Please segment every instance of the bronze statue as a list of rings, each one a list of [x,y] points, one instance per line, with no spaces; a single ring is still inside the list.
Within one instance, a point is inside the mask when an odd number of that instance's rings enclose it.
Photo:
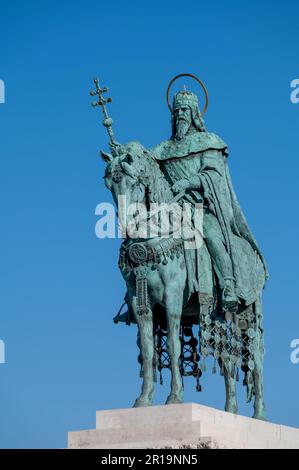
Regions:
[[[114,320],[138,324],[139,359],[143,380],[142,391],[134,406],[152,405],[157,369],[162,381],[162,368],[171,368],[171,390],[166,403],[180,403],[183,399],[183,376],[194,375],[197,391],[201,389],[200,378],[206,367],[205,360],[210,354],[214,359],[213,373],[218,363],[226,385],[226,410],[237,414],[237,406],[235,381],[239,379],[239,369],[243,370],[248,402],[254,397],[254,418],[265,419],[263,391],[263,339],[261,294],[268,275],[266,264],[242,212],[232,185],[227,163],[228,147],[220,137],[207,131],[203,118],[209,101],[206,89],[200,80],[189,74],[182,74],[173,79],[170,84],[183,75],[194,77],[203,87],[206,97],[205,109],[200,113],[197,95],[185,88],[174,95],[172,107],[169,102],[169,86],[167,92],[167,100],[171,111],[172,133],[171,138],[149,150],[137,142],[121,145],[115,141],[112,130],[112,121],[107,114],[103,92],[97,80],[97,94],[105,115],[104,124],[109,132],[111,153],[101,152],[106,162],[105,182],[117,203],[119,196],[126,197],[128,205],[137,203],[133,219],[134,232],[125,228],[125,238],[120,251],[119,266],[127,285],[126,303],[129,311],[117,315]],[[203,213],[202,244],[187,247],[183,229],[179,234],[174,228],[172,211],[162,212],[165,207],[175,207],[176,217],[183,207],[193,214],[200,205]],[[163,217],[167,217],[168,234],[161,231]],[[155,237],[150,230],[153,219],[158,228]],[[196,229],[195,219],[191,217],[188,223]],[[142,237],[138,231],[141,225],[143,229]]]

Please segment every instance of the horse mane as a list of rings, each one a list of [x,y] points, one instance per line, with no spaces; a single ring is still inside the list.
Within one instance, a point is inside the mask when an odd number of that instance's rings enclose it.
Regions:
[[[121,167],[124,172],[128,174],[128,167],[127,167],[121,163],[129,163],[135,176],[147,189],[148,202],[153,203],[167,203],[172,199],[173,195],[169,184],[161,170],[158,163],[151,152],[147,150],[138,142],[134,141],[124,146],[125,151],[124,154],[119,157],[109,165],[110,167],[109,172],[115,168],[112,167]]]
[[[148,189],[148,197],[150,203],[167,203],[172,199],[173,195],[169,184],[161,170],[159,165],[151,152],[145,151],[140,158],[141,166],[141,173],[144,174],[146,181],[146,186]]]

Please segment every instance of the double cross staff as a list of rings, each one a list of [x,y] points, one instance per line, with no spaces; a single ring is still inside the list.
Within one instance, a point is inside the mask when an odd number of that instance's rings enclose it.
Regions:
[[[99,79],[95,77],[94,82],[96,89],[95,91],[91,91],[90,94],[92,96],[97,96],[98,100],[92,103],[93,107],[97,106],[101,106],[104,116],[103,124],[107,129],[109,135],[111,145],[116,143],[112,127],[113,121],[109,116],[106,108],[106,104],[112,102],[112,100],[109,96],[106,100],[103,96],[103,93],[109,92],[107,87],[100,88]]]

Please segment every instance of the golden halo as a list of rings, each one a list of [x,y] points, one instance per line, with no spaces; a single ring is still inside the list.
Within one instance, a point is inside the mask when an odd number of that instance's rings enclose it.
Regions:
[[[202,112],[201,111],[201,115],[204,115],[208,107],[209,100],[208,99],[208,93],[206,88],[202,81],[197,77],[194,75],[187,73],[183,73],[174,77],[170,82],[167,89],[166,96],[167,102],[170,112],[172,112],[172,107],[171,107],[169,99],[169,95],[170,89],[173,83],[179,78],[184,76],[193,78],[193,79],[199,83],[203,90],[205,94],[205,100],[206,98],[205,106]]]

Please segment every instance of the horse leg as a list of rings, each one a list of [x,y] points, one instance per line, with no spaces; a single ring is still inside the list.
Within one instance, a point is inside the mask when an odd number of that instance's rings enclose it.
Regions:
[[[223,362],[223,371],[225,383],[226,397],[225,407],[225,411],[236,414],[238,411],[237,399],[236,392],[236,385],[235,378],[232,378],[232,374],[233,366],[230,362]]]
[[[152,405],[154,394],[154,371],[153,367],[154,349],[153,324],[153,317],[150,307],[148,312],[140,315],[136,312],[136,297],[133,297],[131,305],[138,325],[140,336],[140,346],[143,369],[143,380],[141,393],[134,403],[133,407],[140,407]]]
[[[264,397],[263,380],[263,366],[264,346],[263,329],[261,324],[262,322],[262,311],[261,298],[255,304],[256,320],[258,324],[258,327],[256,331],[256,338],[255,336],[256,346],[254,355],[254,359],[255,367],[253,372],[254,390],[255,394],[254,405],[254,413],[253,418],[262,420],[266,420],[265,409]]]
[[[263,373],[262,358],[262,354],[255,354],[255,368],[253,373],[254,389],[255,394],[254,403],[254,413],[253,418],[262,420],[266,420],[265,407],[264,401],[263,382]]]
[[[167,350],[170,358],[171,372],[171,390],[165,404],[169,404],[182,403],[183,399],[183,384],[179,366],[179,362],[181,354],[181,344],[179,336],[182,311],[182,298],[180,302],[178,292],[174,293],[167,293],[165,305],[166,311],[168,335],[167,336]]]

